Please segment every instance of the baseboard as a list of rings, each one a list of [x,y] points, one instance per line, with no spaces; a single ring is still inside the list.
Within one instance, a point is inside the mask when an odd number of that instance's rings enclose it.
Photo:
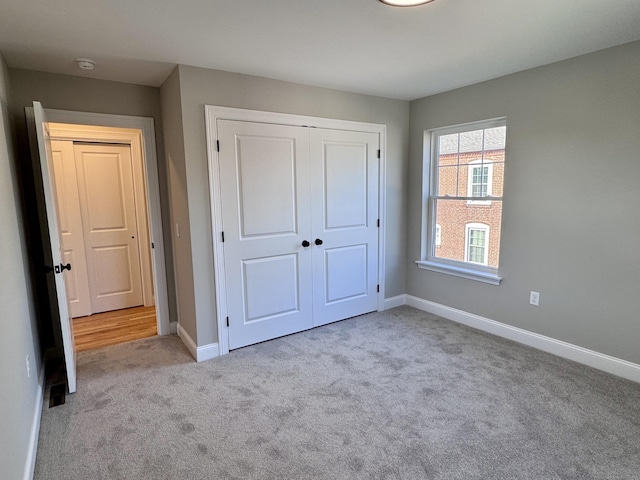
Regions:
[[[175,335],[177,334],[178,322],[176,321],[172,321],[169,325],[171,335]]]
[[[407,295],[403,294],[401,295],[400,295],[384,299],[384,310],[386,310],[397,307],[401,306],[406,305],[406,299]]]
[[[205,361],[219,356],[219,343],[214,343],[198,347],[188,333],[177,323],[177,333],[191,354],[197,362]]]
[[[405,295],[405,304],[423,311],[437,315],[452,321],[472,327],[564,358],[640,383],[640,365],[559,340],[502,323],[483,317],[413,296]]]
[[[36,395],[36,401],[33,419],[30,431],[29,441],[23,479],[26,480],[32,480],[34,475],[39,434],[44,397],[44,374],[45,370],[43,361],[38,378],[38,387]]]

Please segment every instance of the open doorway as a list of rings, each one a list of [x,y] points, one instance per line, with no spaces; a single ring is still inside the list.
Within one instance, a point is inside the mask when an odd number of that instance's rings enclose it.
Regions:
[[[63,255],[63,263],[74,266],[65,276],[65,280],[70,312],[73,322],[74,342],[78,352],[156,335],[157,327],[147,199],[143,152],[137,140],[143,134],[139,129],[54,123],[50,121],[49,126]]]
[[[176,332],[176,323],[169,320],[168,297],[159,187],[154,123],[153,118],[48,109],[43,109],[46,114],[47,128],[54,126],[56,140],[93,144],[106,144],[125,145],[130,148],[133,156],[141,159],[140,165],[134,176],[134,181],[146,201],[146,212],[139,214],[139,220],[146,219],[146,226],[137,226],[141,235],[138,242],[142,247],[142,264],[141,271],[152,272],[143,278],[144,306],[154,306],[157,335],[168,335]],[[34,124],[33,108],[27,108],[27,121]],[[139,318],[141,312],[131,312]],[[146,310],[143,315],[149,316]],[[146,247],[147,254],[143,254]]]

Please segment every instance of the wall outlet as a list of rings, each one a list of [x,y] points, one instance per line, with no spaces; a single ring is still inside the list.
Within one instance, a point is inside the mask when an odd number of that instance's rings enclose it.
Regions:
[[[540,293],[539,292],[531,291],[530,293],[530,297],[529,301],[530,305],[537,306],[539,306],[540,297]]]
[[[30,360],[29,355],[26,355],[26,361],[27,377],[30,378]]]

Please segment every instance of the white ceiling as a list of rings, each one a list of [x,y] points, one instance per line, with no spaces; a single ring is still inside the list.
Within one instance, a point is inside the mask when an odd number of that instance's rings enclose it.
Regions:
[[[141,84],[159,86],[176,64],[199,66],[400,99],[413,99],[640,39],[640,0],[439,0],[419,7],[394,8],[372,0],[0,0],[0,50],[9,66]],[[79,70],[73,59],[88,56],[98,63],[91,73]]]

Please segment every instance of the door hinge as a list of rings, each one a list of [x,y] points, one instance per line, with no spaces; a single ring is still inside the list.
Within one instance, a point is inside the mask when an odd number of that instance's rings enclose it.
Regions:
[[[379,229],[380,225],[380,219],[377,219],[377,226]]]
[[[380,159],[381,157],[381,151],[382,150],[378,149],[377,154],[377,158]]]
[[[151,244],[151,248],[154,249],[155,247],[153,241]]]
[[[226,320],[226,325],[227,327],[231,326],[229,324],[229,318],[227,315]]]
[[[225,239],[223,230],[221,233],[222,242],[224,243]]]
[[[377,287],[377,291],[379,294],[380,290],[380,286],[378,283]]]
[[[220,145],[219,140],[216,140],[216,146],[217,152],[220,152]]]

